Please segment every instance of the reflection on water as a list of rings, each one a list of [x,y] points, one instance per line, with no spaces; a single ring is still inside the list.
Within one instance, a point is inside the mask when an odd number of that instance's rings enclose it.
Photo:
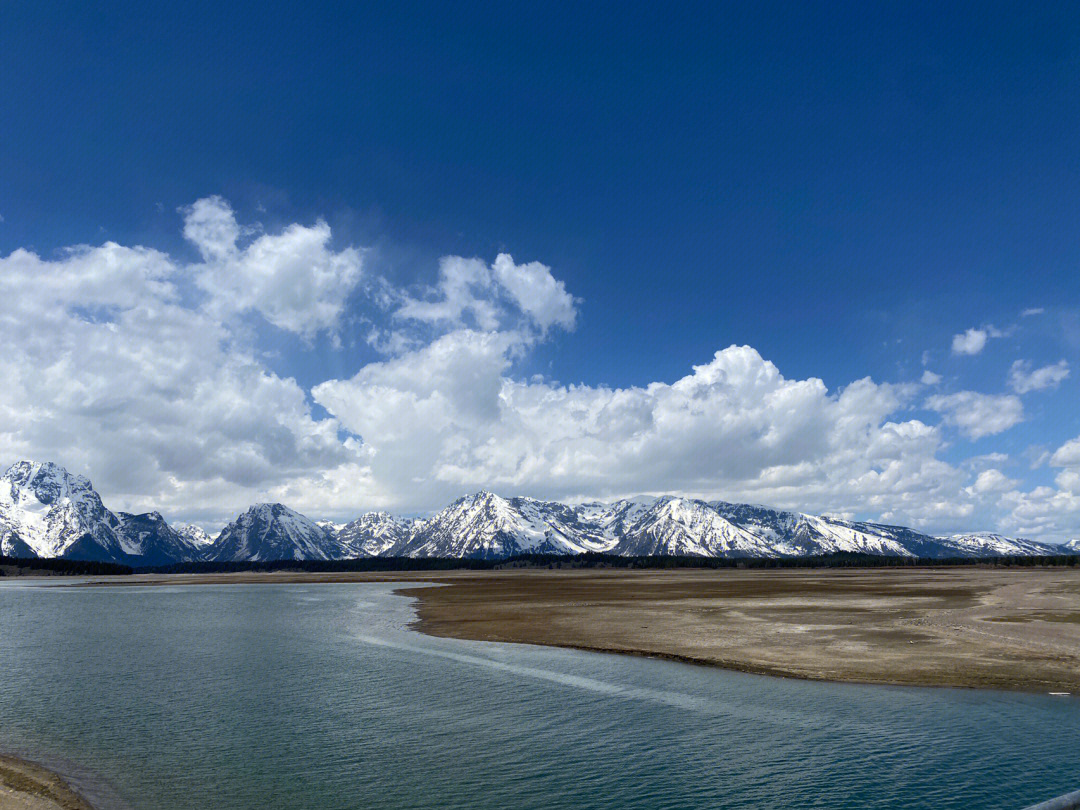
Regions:
[[[404,629],[412,617],[409,600],[381,584],[62,588],[0,584],[0,746],[58,764],[110,804],[109,787],[135,808],[484,808],[509,806],[531,808],[966,808],[1017,807],[1080,785],[1080,700],[981,691],[912,689],[814,683],[740,674],[662,660],[433,638]]]

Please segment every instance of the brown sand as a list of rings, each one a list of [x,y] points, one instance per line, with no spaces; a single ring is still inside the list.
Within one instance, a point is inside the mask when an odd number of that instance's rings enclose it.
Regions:
[[[403,587],[401,592],[417,598],[415,629],[437,636],[537,644],[657,656],[751,672],[825,680],[1080,693],[1080,570],[1073,568],[1008,569],[958,567],[783,570],[659,570],[595,569],[315,574],[299,573],[148,576],[112,580],[118,584],[262,582],[353,582],[390,581],[442,583],[445,587]]]
[[[0,810],[92,810],[91,805],[82,798],[60,777],[40,765],[10,756],[0,755]]]

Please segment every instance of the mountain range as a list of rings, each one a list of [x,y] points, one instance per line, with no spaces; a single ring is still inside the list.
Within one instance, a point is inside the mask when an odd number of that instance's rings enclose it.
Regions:
[[[57,464],[19,461],[0,476],[0,553],[7,556],[55,558],[116,562],[136,566],[158,566],[190,561],[334,560],[382,556],[500,559],[522,554],[572,555],[590,552],[629,556],[683,556],[749,558],[797,557],[847,552],[877,555],[932,558],[1080,554],[1080,538],[1062,546],[986,533],[932,536],[904,527],[811,515],[760,506],[668,496],[571,505],[522,497],[506,498],[484,491],[461,498],[428,519],[402,519],[385,512],[369,512],[344,525],[315,521],[281,504],[256,504],[237,517],[213,539],[197,525],[169,525],[158,512],[135,514],[108,511],[87,478],[72,474]]]

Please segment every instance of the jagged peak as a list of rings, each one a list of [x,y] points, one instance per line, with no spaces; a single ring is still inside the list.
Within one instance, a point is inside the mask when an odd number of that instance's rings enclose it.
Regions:
[[[283,515],[294,515],[303,517],[300,513],[279,502],[260,502],[250,506],[242,515],[249,515],[253,516],[268,515],[272,517],[277,517]]]
[[[47,483],[55,483],[60,489],[73,492],[93,489],[91,481],[84,476],[70,473],[66,468],[52,461],[38,462],[24,459],[14,463],[4,472],[2,479],[20,487],[31,487],[35,489]]]
[[[477,492],[463,496],[452,503],[449,508],[465,505],[468,506],[490,504],[508,504],[509,501],[496,494],[486,490],[479,490]]]

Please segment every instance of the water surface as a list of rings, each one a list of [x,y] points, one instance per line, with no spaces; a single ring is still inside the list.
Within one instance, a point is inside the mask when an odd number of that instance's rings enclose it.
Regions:
[[[432,638],[405,629],[412,616],[410,601],[383,584],[240,585],[70,588],[0,582],[0,747],[60,764],[105,801],[137,808],[641,808],[1014,808],[1080,787],[1080,700],[999,692],[878,687],[776,679],[644,658]]]

